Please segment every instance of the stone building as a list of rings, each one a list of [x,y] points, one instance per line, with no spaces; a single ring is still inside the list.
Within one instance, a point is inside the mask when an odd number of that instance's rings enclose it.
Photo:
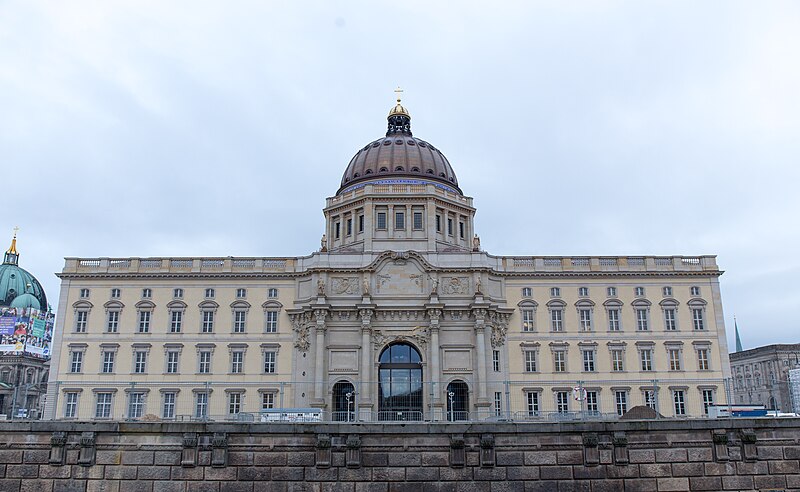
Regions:
[[[19,254],[16,248],[16,232],[10,246],[4,255],[3,262],[0,266],[0,415],[10,418],[38,418],[43,410],[49,367],[49,342],[52,331],[52,317],[48,313],[48,306],[45,292],[38,280],[31,274],[19,266]],[[43,331],[34,333],[33,324],[35,319],[37,328],[41,326]]]
[[[276,411],[297,409],[295,417],[352,420],[574,419],[621,415],[634,405],[648,405],[669,416],[701,416],[710,404],[725,401],[723,378],[730,374],[718,278],[721,274],[714,256],[607,256],[573,257],[495,256],[483,250],[473,222],[476,211],[472,198],[463,193],[451,164],[437,147],[412,135],[410,116],[399,100],[389,113],[387,134],[360,148],[345,169],[340,185],[323,210],[327,226],[318,251],[306,256],[283,258],[261,257],[67,258],[63,271],[48,418],[155,418],[272,419]]]
[[[731,353],[730,358],[733,380],[733,403],[763,405],[770,409],[778,410],[782,412],[793,412],[789,386],[789,370],[800,368],[800,344],[774,344]]]

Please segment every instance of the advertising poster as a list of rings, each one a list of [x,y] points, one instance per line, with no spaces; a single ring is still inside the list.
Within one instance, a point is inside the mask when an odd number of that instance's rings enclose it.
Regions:
[[[0,353],[13,354],[23,353],[45,359],[50,358],[54,316],[50,313],[28,308],[0,308]]]

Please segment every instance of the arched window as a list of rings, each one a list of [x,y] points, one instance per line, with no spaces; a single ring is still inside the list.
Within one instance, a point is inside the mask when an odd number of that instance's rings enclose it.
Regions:
[[[467,384],[463,381],[459,380],[453,380],[447,387],[447,421],[469,420],[469,392]]]
[[[353,384],[348,381],[340,381],[333,386],[332,397],[333,410],[332,421],[344,421],[348,422],[355,421],[356,395]]]
[[[396,343],[385,348],[379,358],[379,380],[378,384],[379,404],[378,419],[386,421],[414,421],[423,419],[423,392],[421,358],[420,353],[411,345],[404,343]]]

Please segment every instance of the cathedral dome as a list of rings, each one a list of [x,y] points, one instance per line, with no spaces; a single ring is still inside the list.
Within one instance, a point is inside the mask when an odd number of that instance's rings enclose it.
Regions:
[[[455,173],[449,162],[439,149],[427,142],[413,136],[410,129],[410,115],[397,98],[397,103],[391,110],[388,116],[388,129],[386,136],[369,143],[355,154],[345,170],[337,195],[367,181],[377,181],[388,179],[424,180],[439,183],[462,195]]]
[[[19,255],[16,250],[16,236],[15,236],[9,249],[5,254],[3,263],[0,266],[0,306],[27,307],[35,307],[27,296],[31,296],[35,298],[41,310],[47,310],[48,306],[44,290],[40,283],[34,276],[24,269],[18,266],[18,261]],[[19,302],[28,305],[22,306],[17,306],[14,302],[17,297],[23,297]]]

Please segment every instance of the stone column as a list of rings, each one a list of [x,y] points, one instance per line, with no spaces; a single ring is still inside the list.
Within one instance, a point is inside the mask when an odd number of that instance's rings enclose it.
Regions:
[[[430,379],[432,386],[432,391],[434,403],[441,399],[440,376],[439,343],[439,322],[442,311],[441,309],[428,309],[428,315],[430,319],[430,345],[429,349],[430,371],[431,372]]]
[[[314,394],[314,398],[316,403],[320,404],[324,402],[324,384],[323,380],[324,376],[325,334],[326,330],[325,319],[328,311],[324,309],[315,309],[314,314],[316,323],[315,330],[315,345],[316,343]]]
[[[476,376],[478,391],[478,401],[487,401],[486,375],[487,377],[486,359],[485,326],[486,309],[473,309],[473,313],[475,317],[476,355],[478,368]]]
[[[372,368],[373,364],[372,359],[373,354],[371,320],[373,313],[373,309],[360,309],[359,314],[361,318],[361,334],[362,338],[361,345],[361,371],[360,378],[361,382],[360,389],[360,400],[362,405],[368,406],[371,402],[370,393],[371,395],[371,388],[374,383],[372,372]]]

